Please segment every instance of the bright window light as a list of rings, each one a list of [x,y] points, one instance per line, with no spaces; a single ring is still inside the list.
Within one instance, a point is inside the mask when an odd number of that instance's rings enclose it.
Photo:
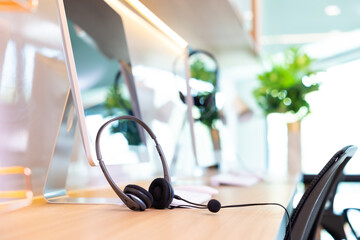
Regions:
[[[335,5],[330,5],[326,6],[324,10],[326,15],[331,16],[336,16],[340,14],[341,14],[341,8],[340,10],[339,6]]]
[[[360,81],[359,83],[360,74],[358,70],[360,66],[360,60],[355,61],[332,67],[323,72],[316,75],[316,77],[321,84],[320,91],[308,94],[307,99],[311,107],[311,113],[307,117],[303,119],[301,129],[302,155],[303,172],[314,174],[320,170],[337,150],[347,145],[354,145],[359,146],[360,142],[360,111],[357,110],[360,103],[360,95],[357,93],[360,88]],[[345,170],[346,174],[360,174],[360,162],[354,159],[350,161]]]

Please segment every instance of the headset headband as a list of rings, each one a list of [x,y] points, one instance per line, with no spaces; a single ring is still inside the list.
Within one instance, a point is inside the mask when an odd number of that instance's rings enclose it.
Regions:
[[[112,188],[120,198],[128,207],[132,209],[137,207],[136,199],[133,199],[126,195],[116,184],[111,177],[102,158],[100,147],[100,142],[101,134],[105,127],[111,123],[115,121],[124,120],[130,120],[135,122],[142,126],[148,133],[154,141],[159,155],[163,166],[164,177],[171,185],[171,180],[166,159],[161,147],[157,140],[155,135],[149,127],[142,121],[134,116],[127,115],[125,116],[121,116],[113,118],[104,123],[97,132],[95,144],[97,158],[100,166],[107,180]]]

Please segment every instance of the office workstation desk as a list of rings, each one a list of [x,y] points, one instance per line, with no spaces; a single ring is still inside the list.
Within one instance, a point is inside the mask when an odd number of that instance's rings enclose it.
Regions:
[[[284,231],[284,224],[285,214],[283,208],[276,206],[262,206],[239,208],[222,209],[217,213],[212,213],[205,209],[168,209],[164,210],[148,209],[142,212],[135,212],[122,205],[49,204],[42,197],[34,198],[32,205],[17,210],[4,213],[0,215],[0,240],[11,239],[245,239],[249,240],[274,239],[281,239]],[[250,187],[219,186],[219,194],[214,197],[224,205],[263,202],[275,202],[287,206],[294,192],[296,183],[295,179],[286,179],[273,181],[264,181]],[[84,191],[75,191],[68,194],[76,197],[80,196],[93,197],[116,197],[109,187]],[[139,184],[147,189],[148,182],[143,182]]]

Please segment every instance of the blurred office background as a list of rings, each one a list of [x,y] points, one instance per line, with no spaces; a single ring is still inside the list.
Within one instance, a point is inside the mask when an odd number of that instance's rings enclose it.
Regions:
[[[257,75],[268,69],[272,59],[279,55],[291,46],[298,46],[311,57],[316,59],[315,67],[321,70],[316,76],[316,81],[321,83],[319,91],[308,94],[307,98],[312,112],[301,121],[301,170],[306,173],[316,174],[328,160],[335,151],[348,144],[360,145],[360,115],[358,108],[360,101],[358,92],[360,75],[360,22],[360,3],[354,0],[348,1],[315,1],[207,0],[187,1],[144,0],[140,1],[172,29],[188,42],[191,49],[201,49],[211,52],[219,62],[220,72],[218,83],[219,90],[217,100],[221,102],[222,118],[220,133],[221,145],[221,164],[226,168],[279,175],[287,175],[288,146],[286,117],[276,114],[266,117],[256,102],[252,92],[258,85]],[[31,169],[35,195],[41,195],[48,165],[51,159],[63,106],[69,86],[55,1],[40,0],[36,1],[0,1],[0,5],[4,3],[15,2],[16,9],[0,8],[0,167],[23,165]],[[73,161],[72,171],[79,175],[78,169],[86,168],[84,177],[89,171],[102,180],[101,174],[87,166],[84,154],[80,151]],[[360,163],[356,155],[345,171],[350,174],[360,174]],[[134,177],[129,172],[120,167],[123,179]],[[12,186],[1,180],[1,188],[8,189]],[[189,152],[192,147],[187,145]],[[89,184],[83,178],[84,184]],[[143,178],[150,177],[145,174]],[[181,164],[180,158],[177,164]]]
[[[337,148],[349,144],[358,145],[359,127],[358,129],[359,114],[356,110],[359,101],[357,92],[359,75],[360,39],[359,24],[360,4],[356,1],[337,2],[331,1],[252,1],[242,0],[220,1],[172,1],[166,4],[160,0],[155,1],[141,1],[193,46],[211,51],[218,57],[221,68],[220,87],[226,96],[228,107],[226,113],[228,124],[234,130],[231,138],[235,145],[237,159],[251,169],[255,169],[268,161],[270,170],[279,173],[286,171],[287,146],[286,119],[280,116],[271,116],[266,120],[254,99],[252,92],[257,84],[257,75],[268,68],[271,60],[291,46],[301,47],[309,56],[316,59],[314,68],[321,70],[316,76],[316,81],[321,83],[319,91],[309,94],[307,98],[311,108],[311,114],[304,118],[301,124],[301,148],[302,170],[307,173],[317,173]],[[237,119],[235,103],[239,98],[254,111],[253,117],[245,122]],[[359,162],[355,160],[350,163],[346,171],[354,174],[359,173]],[[266,135],[270,132],[271,136]]]

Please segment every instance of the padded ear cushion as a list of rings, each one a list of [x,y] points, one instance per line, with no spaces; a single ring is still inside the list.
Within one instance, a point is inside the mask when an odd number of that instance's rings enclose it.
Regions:
[[[136,204],[128,208],[132,209],[130,210],[139,211],[143,211],[147,209],[147,207],[145,203],[141,199],[136,196],[132,194],[128,193],[129,194],[125,194]]]
[[[153,202],[153,198],[151,194],[143,188],[139,186],[131,184],[125,187],[124,192],[126,194],[131,194],[137,197],[142,201],[144,202],[147,208],[149,208],[152,206]]]
[[[168,208],[172,201],[174,196],[174,192],[172,187],[171,185],[166,179],[162,178],[158,178],[154,180],[153,181],[149,187],[149,191],[152,195],[153,197],[153,204],[152,206],[157,209],[161,209]]]

